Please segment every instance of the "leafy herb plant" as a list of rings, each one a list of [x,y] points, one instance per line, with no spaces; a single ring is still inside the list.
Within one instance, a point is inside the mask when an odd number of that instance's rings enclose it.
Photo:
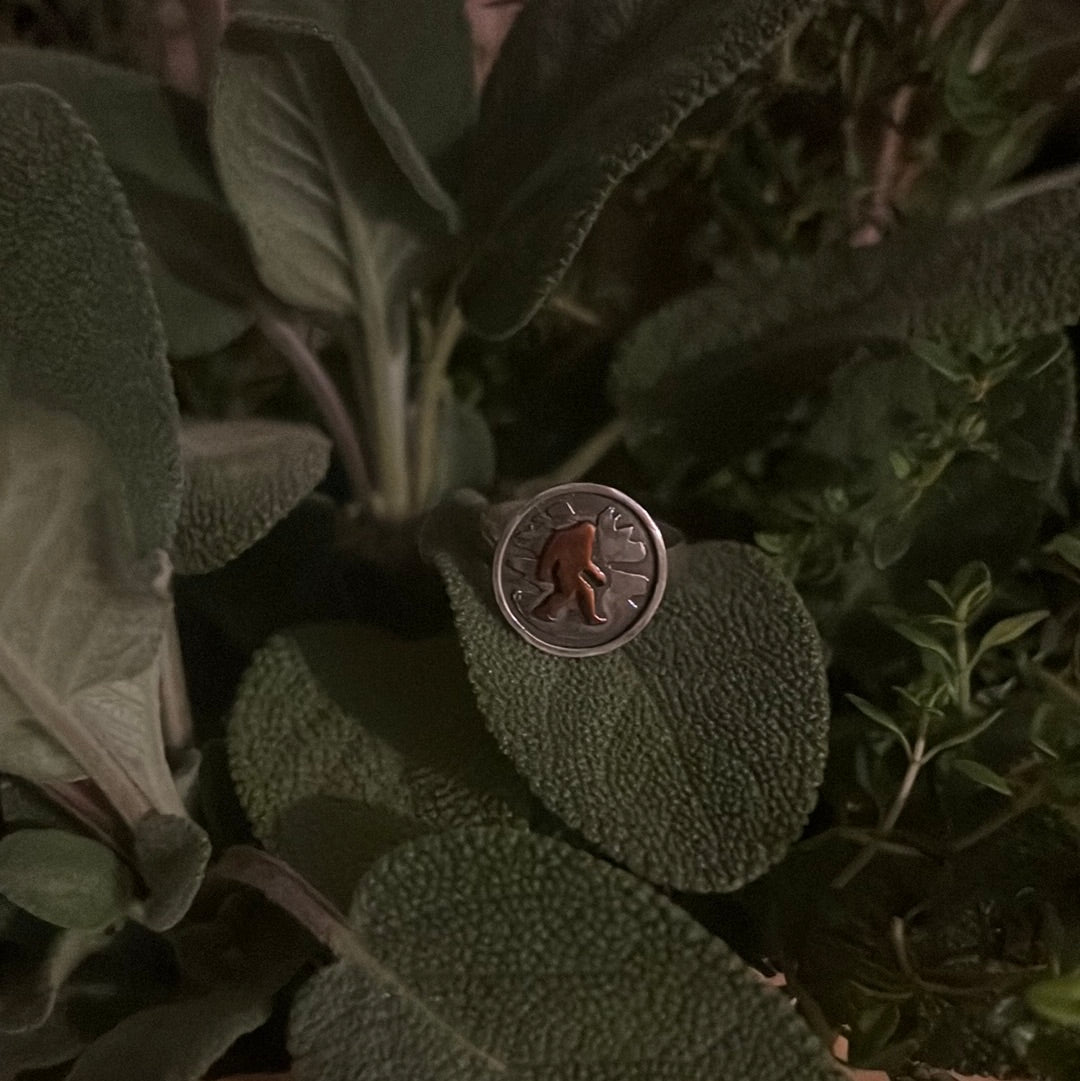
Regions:
[[[651,1078],[657,1081],[825,1081],[858,1066],[912,1079],[937,1069],[1067,1081],[1080,1075],[1080,513],[1073,327],[1080,319],[1080,148],[1076,144],[1080,18],[1064,0],[731,0],[405,0],[239,0],[229,8],[19,2],[0,22],[0,1080],[140,1081],[288,1070],[297,1081]],[[568,659],[539,652],[508,628],[491,596],[492,524],[504,504],[584,476],[623,487],[681,529],[662,606],[644,633],[604,656]]]

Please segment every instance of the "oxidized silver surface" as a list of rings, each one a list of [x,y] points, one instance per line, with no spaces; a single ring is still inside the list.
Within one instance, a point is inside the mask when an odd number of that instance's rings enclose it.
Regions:
[[[667,556],[660,530],[642,507],[614,488],[577,482],[548,489],[529,501],[506,525],[493,556],[493,586],[498,605],[512,627],[530,643],[550,653],[567,656],[597,655],[617,648],[639,633],[653,616],[662,597],[667,577]]]

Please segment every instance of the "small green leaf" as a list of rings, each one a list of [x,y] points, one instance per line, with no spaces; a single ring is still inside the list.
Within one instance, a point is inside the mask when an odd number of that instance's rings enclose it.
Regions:
[[[1058,556],[1074,568],[1080,570],[1080,537],[1070,533],[1060,533],[1053,538],[1043,547],[1043,551]]]
[[[1012,796],[1012,789],[1006,780],[990,768],[977,761],[969,759],[954,759],[951,764],[952,768],[978,784],[1006,796]]]
[[[506,337],[526,323],[555,289],[616,185],[665,145],[682,120],[712,98],[722,98],[733,115],[757,85],[750,75],[765,65],[783,36],[820,5],[814,0],[758,0],[718,5],[707,0],[652,0],[631,4],[598,4],[593,0],[527,4],[515,21],[487,83],[466,194],[471,226],[482,240],[461,292],[462,307],[473,328],[488,337]]]
[[[1049,616],[1049,610],[1039,610],[1032,612],[1019,614],[1002,620],[993,625],[983,636],[975,653],[976,660],[989,650],[1016,640]]]
[[[204,573],[220,567],[259,540],[319,484],[329,466],[330,444],[327,438],[310,426],[271,420],[254,419],[241,421],[185,420],[181,427],[180,443],[184,473],[184,495],[173,546],[174,566],[180,574]]]
[[[422,543],[444,576],[479,704],[497,741],[543,801],[570,825],[642,876],[692,890],[734,890],[780,858],[805,821],[822,775],[828,710],[820,639],[797,594],[764,554],[746,545],[716,542],[674,547],[669,554],[669,579],[664,599],[650,625],[629,643],[604,656],[566,659],[537,650],[512,631],[495,606],[490,587],[490,553],[481,543],[480,507],[459,502],[438,507],[429,518]]]
[[[849,693],[844,696],[864,715],[875,723],[896,735],[900,740],[903,747],[910,753],[910,745],[906,735],[897,723],[888,713],[859,696]]]
[[[1036,1013],[1052,1023],[1080,1030],[1080,972],[1074,972],[1068,975],[1041,981],[1030,986],[1025,993],[1026,1002]]]
[[[929,631],[918,625],[907,622],[889,622],[893,630],[918,647],[938,657],[946,664],[949,669],[955,669],[956,663],[955,659],[946,647]]]
[[[292,1007],[289,1044],[297,1077],[304,1080],[478,1081],[503,1077],[585,1081],[637,1077],[657,1081],[839,1081],[827,1054],[783,994],[764,985],[721,941],[710,936],[680,909],[630,875],[565,844],[518,830],[491,828],[444,832],[404,846],[383,859],[360,883],[350,918],[374,961],[367,969],[341,961],[321,971],[301,989]]]
[[[200,887],[210,855],[210,842],[204,831],[191,819],[184,816],[150,813],[135,824],[133,848],[138,871],[149,892],[133,909],[133,915],[153,930],[162,931],[171,928],[183,918]]]
[[[449,394],[444,400],[440,426],[440,452],[438,461],[436,482],[432,496],[433,503],[438,501],[438,497],[461,488],[469,488],[483,491],[491,485],[495,475],[495,446],[490,430],[484,418],[476,408]]]
[[[984,562],[974,561],[959,569],[950,582],[949,593],[953,600],[954,609],[958,618],[965,622],[970,622],[976,618],[988,602],[992,593],[992,582],[989,568]]]
[[[11,901],[40,919],[61,927],[86,930],[97,930],[118,922],[124,918],[133,887],[130,873],[112,850],[97,841],[59,829],[22,829],[0,838],[0,891]]]
[[[124,494],[133,519],[137,554],[168,547],[179,508],[181,480],[177,442],[177,411],[160,322],[132,217],[96,143],[68,106],[48,90],[20,85],[0,87],[0,273],[5,284],[0,316],[0,395],[9,393],[73,413],[100,435],[123,481]]]

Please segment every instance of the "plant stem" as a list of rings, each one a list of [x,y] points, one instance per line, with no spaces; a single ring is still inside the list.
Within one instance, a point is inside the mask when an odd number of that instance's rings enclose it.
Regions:
[[[1045,172],[1024,180],[1005,186],[990,194],[977,203],[961,202],[952,210],[951,219],[956,221],[999,210],[1029,197],[1047,192],[1070,187],[1080,184],[1080,166],[1070,166]]]
[[[286,360],[317,407],[337,448],[355,501],[368,504],[372,498],[372,486],[354,424],[336,387],[313,352],[306,344],[293,326],[275,312],[266,303],[258,302],[255,307],[255,322],[264,335],[279,351]]]
[[[161,651],[161,711],[164,745],[167,752],[181,751],[191,746],[193,741],[193,726],[185,678],[175,611],[171,610],[165,621]]]
[[[445,301],[433,335],[429,353],[423,357],[423,366],[418,393],[415,456],[416,487],[414,494],[414,506],[419,511],[426,506],[433,493],[435,483],[440,407],[450,388],[446,374],[452,354],[465,328],[464,320],[451,294]]]
[[[971,709],[971,673],[966,630],[966,625],[958,623],[954,628],[954,642],[957,665],[957,707],[962,719],[968,719]]]
[[[913,790],[918,775],[924,764],[929,723],[929,715],[925,713],[919,717],[919,727],[907,768],[892,803],[882,820],[878,833],[888,835],[894,828]],[[843,889],[867,866],[881,849],[879,840],[874,840],[860,851],[844,869],[836,876],[831,884],[834,889]]]

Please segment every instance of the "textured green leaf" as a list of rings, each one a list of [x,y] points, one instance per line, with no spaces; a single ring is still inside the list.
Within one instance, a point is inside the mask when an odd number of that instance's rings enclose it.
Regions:
[[[421,1081],[472,1081],[500,1077],[513,1081],[585,1081],[637,1077],[658,1081],[821,1081],[839,1077],[821,1046],[780,992],[765,986],[738,958],[680,910],[631,876],[569,846],[522,831],[491,828],[456,831],[415,841],[384,858],[360,884],[351,915],[355,928],[384,970],[376,975],[342,961],[320,972],[299,992],[292,1011],[290,1044],[297,1081]]]
[[[277,852],[279,845],[305,857],[296,840],[298,831],[340,849],[340,860],[362,866],[382,838],[389,844],[418,832],[460,825],[510,821],[511,812],[501,796],[520,803],[516,779],[486,731],[470,690],[458,644],[451,636],[409,642],[372,628],[334,624],[305,628],[274,638],[258,652],[243,680],[229,722],[229,757],[237,792],[259,837]],[[351,801],[343,811],[357,827],[355,834],[312,832],[309,801],[316,796]],[[327,856],[314,851],[304,860],[312,868]],[[368,823],[360,833],[359,819]],[[291,820],[282,819],[293,808]]]
[[[496,455],[494,441],[485,419],[476,408],[451,395],[447,395],[442,403],[440,450],[432,502],[436,502],[438,496],[463,488],[486,490],[494,480],[496,469]]]
[[[114,852],[99,841],[58,829],[22,829],[0,838],[0,891],[11,901],[40,919],[61,927],[88,930],[100,929],[122,920],[132,895],[133,884],[130,873]]]
[[[133,519],[138,553],[169,546],[180,498],[177,413],[158,314],[144,267],[144,253],[118,187],[88,131],[53,93],[29,86],[0,87],[0,278],[5,284],[0,316],[0,388],[72,412],[99,433],[119,470]]]
[[[0,47],[0,83],[34,83],[49,88],[67,101],[90,129],[122,185],[141,233],[154,254],[149,265],[155,294],[165,325],[171,353],[181,356],[212,352],[238,336],[252,321],[243,307],[255,283],[242,234],[218,186],[209,150],[205,109],[200,103],[166,87],[146,74],[53,50]]]
[[[211,852],[209,839],[201,827],[190,819],[182,816],[151,813],[136,823],[133,832],[133,850],[138,871],[149,892],[140,902],[134,914],[152,930],[168,930],[182,919],[199,889]]]
[[[337,5],[308,0],[302,13],[275,0],[249,0],[237,8],[220,57],[211,113],[211,135],[223,184],[247,231],[261,277],[276,295],[299,306],[339,316],[372,311],[373,327],[407,286],[401,279],[415,269],[419,237],[442,235],[455,206],[432,172],[427,158],[461,130],[461,97],[454,92],[455,24],[461,24],[460,12],[441,0],[438,18],[431,18],[430,5]],[[443,57],[426,68],[413,68],[409,57]],[[433,99],[412,93],[423,83]],[[405,331],[395,326],[391,338]]]
[[[962,348],[993,345],[1052,332],[1080,318],[1080,244],[1080,188],[1035,195],[996,211],[947,226],[914,225],[881,244],[863,249],[828,250],[771,278],[749,269],[680,299],[643,321],[624,342],[613,375],[613,394],[629,425],[628,444],[646,460],[663,462],[720,461],[757,443],[774,429],[795,392],[820,381],[829,368],[851,356],[862,342],[904,343],[912,338],[941,340]]]
[[[68,779],[74,763],[94,780],[129,823],[150,809],[182,811],[165,758],[160,721],[158,654],[166,610],[159,560],[133,561],[131,530],[117,480],[103,447],[76,417],[0,397],[0,534],[4,539],[4,559],[0,561],[0,768],[39,780]],[[13,732],[16,757],[6,758],[8,732]],[[35,738],[43,744],[39,755],[27,749]]]
[[[184,474],[184,495],[173,548],[174,564],[178,573],[205,573],[224,564],[259,540],[321,482],[329,464],[330,440],[310,426],[271,420],[222,421],[185,420],[181,427],[180,442]]]
[[[425,542],[446,582],[477,698],[497,741],[544,802],[569,824],[640,875],[685,889],[718,891],[736,888],[778,860],[805,822],[823,772],[828,708],[820,640],[800,599],[763,554],[745,545],[717,542],[675,547],[669,554],[669,580],[663,601],[650,625],[630,643],[605,656],[567,659],[540,652],[514,633],[496,609],[490,586],[490,552],[482,549],[472,507],[445,505],[433,514]]]
[[[527,322],[559,282],[613,189],[665,144],[681,121],[711,98],[723,97],[733,111],[754,92],[754,74],[788,30],[819,6],[816,0],[737,0],[722,5],[706,0],[634,0],[614,5],[587,0],[532,0],[516,20],[485,88],[466,200],[472,227],[483,239],[461,291],[463,310],[474,329],[487,336],[505,337]]]

